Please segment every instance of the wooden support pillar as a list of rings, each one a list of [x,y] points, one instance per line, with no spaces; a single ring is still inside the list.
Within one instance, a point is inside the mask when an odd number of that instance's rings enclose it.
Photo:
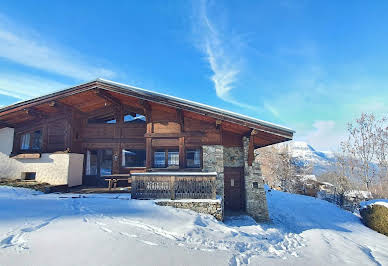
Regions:
[[[252,166],[254,159],[254,136],[257,134],[256,130],[252,130],[250,136],[249,140],[248,155],[248,165],[251,166]]]
[[[152,111],[151,106],[148,101],[143,100],[139,100],[139,104],[143,107],[143,112],[146,118],[147,127],[146,129],[146,133],[153,133],[152,113]],[[153,160],[152,155],[153,157],[152,150],[152,138],[151,138],[146,137],[146,168],[148,169],[152,168]]]
[[[184,137],[180,137],[179,140],[179,168],[183,169],[184,168],[186,167],[185,148],[185,139]]]
[[[67,151],[71,151],[72,137],[72,115],[71,113],[66,115],[65,126],[64,134],[65,142],[65,150]]]
[[[121,152],[120,149],[120,145],[119,143],[113,148],[112,153],[113,151],[112,173],[113,174],[118,174],[120,171],[120,158],[119,153]]]
[[[152,138],[146,138],[146,168],[149,169],[152,167]]]
[[[179,109],[176,110],[177,114],[177,120],[180,126],[180,132],[184,132],[184,117],[183,110]]]

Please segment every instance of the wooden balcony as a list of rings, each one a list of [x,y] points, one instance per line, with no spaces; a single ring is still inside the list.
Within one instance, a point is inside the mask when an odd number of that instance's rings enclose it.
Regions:
[[[217,173],[213,172],[209,173],[203,172],[149,172],[147,173],[135,173],[131,174],[132,180],[131,198],[136,199],[169,199],[173,200],[178,199],[216,199],[216,179]]]

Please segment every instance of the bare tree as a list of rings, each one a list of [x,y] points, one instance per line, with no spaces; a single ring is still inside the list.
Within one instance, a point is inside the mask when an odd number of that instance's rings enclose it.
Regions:
[[[378,165],[378,174],[380,186],[380,191],[383,196],[388,197],[388,154],[387,156],[388,148],[388,128],[387,124],[388,118],[384,117],[378,121],[377,125],[376,134],[376,147],[377,145],[376,153],[376,157]]]
[[[279,188],[284,191],[291,192],[295,192],[300,180],[298,173],[297,167],[293,161],[293,160],[287,145],[283,145],[279,146],[271,146],[264,148],[260,149],[258,159],[259,159],[263,175],[266,179],[267,184],[273,187]]]
[[[350,123],[348,125],[348,129],[349,135],[348,140],[341,143],[341,150],[347,155],[355,159],[359,162],[358,167],[359,172],[362,182],[367,190],[370,190],[371,183],[375,179],[377,174],[377,170],[372,163],[376,158],[376,151],[378,147],[376,140],[377,132],[377,122],[375,116],[371,114],[362,113],[360,118],[356,119],[356,124]]]

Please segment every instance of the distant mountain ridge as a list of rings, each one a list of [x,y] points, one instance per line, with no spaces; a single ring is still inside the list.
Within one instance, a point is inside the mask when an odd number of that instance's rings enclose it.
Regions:
[[[306,165],[313,166],[313,174],[317,175],[321,174],[326,171],[331,167],[331,163],[335,160],[333,152],[329,151],[319,151],[315,150],[312,146],[305,142],[301,141],[290,141],[290,142],[279,144],[278,145],[283,147],[287,147],[292,157],[298,165]]]

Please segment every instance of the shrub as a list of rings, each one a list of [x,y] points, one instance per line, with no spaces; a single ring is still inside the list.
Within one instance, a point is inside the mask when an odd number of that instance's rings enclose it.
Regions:
[[[388,208],[384,206],[376,204],[372,205],[370,205],[360,210],[360,213],[362,217],[362,222],[368,227],[378,232],[387,236],[388,236]]]

